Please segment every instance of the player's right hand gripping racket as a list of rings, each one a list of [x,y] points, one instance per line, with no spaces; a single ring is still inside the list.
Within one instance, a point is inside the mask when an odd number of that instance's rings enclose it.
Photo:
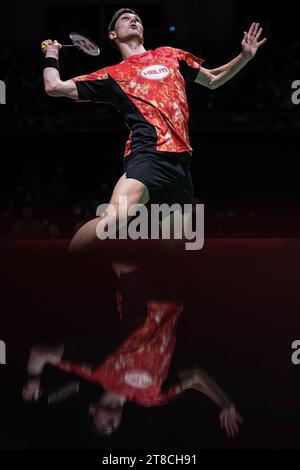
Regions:
[[[71,32],[69,36],[72,42],[72,44],[66,44],[62,45],[62,49],[63,48],[75,47],[87,55],[92,56],[97,56],[100,54],[100,50],[98,46],[92,41],[88,38],[87,37],[75,32]],[[44,40],[41,45],[42,50],[43,50],[48,47],[48,43]]]

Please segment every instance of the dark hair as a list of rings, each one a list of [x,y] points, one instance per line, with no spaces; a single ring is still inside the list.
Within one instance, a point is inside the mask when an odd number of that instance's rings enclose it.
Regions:
[[[124,8],[117,10],[113,15],[111,20],[109,24],[108,31],[109,32],[113,31],[115,27],[115,25],[120,16],[126,13],[129,13],[137,15],[139,17],[138,13],[134,10],[129,8]]]

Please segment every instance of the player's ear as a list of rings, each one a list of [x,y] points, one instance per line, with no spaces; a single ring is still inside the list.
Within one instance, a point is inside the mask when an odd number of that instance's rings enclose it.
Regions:
[[[117,36],[115,32],[114,31],[110,31],[112,32],[109,32],[109,39],[113,41],[114,40],[115,40]]]

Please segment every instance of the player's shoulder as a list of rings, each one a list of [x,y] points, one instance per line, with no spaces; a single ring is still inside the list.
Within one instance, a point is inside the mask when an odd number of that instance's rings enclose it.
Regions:
[[[78,81],[83,80],[104,80],[108,78],[108,73],[107,68],[104,68],[97,70],[86,75],[82,75],[82,76],[77,78]]]
[[[120,67],[121,63],[116,63],[118,64],[109,65],[102,69],[107,75],[108,75],[115,70],[116,70]]]
[[[169,58],[171,58],[176,59],[180,61],[187,61],[191,59],[192,58],[196,59],[196,57],[191,54],[191,53],[184,50],[168,46],[164,46],[162,47],[156,48],[154,52],[159,55],[163,55]]]
[[[154,52],[157,53],[166,55],[176,57],[178,53],[178,49],[168,46],[161,46],[163,47],[156,48]]]
[[[108,75],[113,75],[119,72],[122,72],[127,69],[130,65],[127,60],[123,60],[115,64],[107,66],[105,69]]]

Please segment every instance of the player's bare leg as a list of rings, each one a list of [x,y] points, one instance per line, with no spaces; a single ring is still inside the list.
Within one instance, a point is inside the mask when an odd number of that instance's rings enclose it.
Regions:
[[[127,217],[129,208],[133,205],[139,203],[144,204],[148,202],[149,198],[149,193],[147,187],[142,183],[134,179],[127,179],[124,174],[120,179],[115,187],[109,206],[103,215],[92,220],[79,229],[73,238],[70,245],[69,250],[73,252],[77,252],[86,249],[90,249],[99,246],[101,242],[99,235],[102,231],[104,233],[107,226],[117,225],[120,218]]]
[[[184,249],[184,245],[186,241],[184,230],[184,226],[183,217],[181,211],[175,211],[170,215],[166,217],[160,222],[161,230],[162,234],[165,232],[171,235],[166,239],[161,238],[161,246],[163,250],[170,251],[176,251]]]
[[[139,266],[138,264],[126,262],[127,261],[113,261],[112,264],[113,269],[117,276],[120,278],[122,274],[130,274],[138,270]]]

